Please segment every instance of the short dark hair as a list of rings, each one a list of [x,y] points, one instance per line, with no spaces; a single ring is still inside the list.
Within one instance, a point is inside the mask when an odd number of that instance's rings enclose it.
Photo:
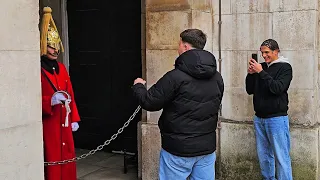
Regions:
[[[277,50],[280,52],[280,49],[278,44],[277,41],[276,41],[273,39],[268,39],[264,41],[261,45],[261,46],[265,46],[272,50],[272,51]]]
[[[201,31],[202,30],[196,29],[186,29],[188,30],[184,30],[180,35],[182,41],[188,43],[193,47],[199,49],[203,49],[206,43],[207,39],[206,34]]]

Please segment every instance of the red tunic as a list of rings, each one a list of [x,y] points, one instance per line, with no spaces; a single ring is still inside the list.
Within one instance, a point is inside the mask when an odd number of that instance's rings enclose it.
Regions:
[[[74,98],[73,88],[72,87],[69,76],[65,67],[62,63],[58,63],[59,65],[59,74],[55,74],[57,73],[52,74],[47,71],[43,68],[41,68],[58,90],[62,90],[67,92],[71,97],[71,101],[70,106],[71,112],[69,115],[69,126],[65,127],[66,108],[62,104],[51,106],[51,98],[54,93],[54,90],[47,80],[43,74],[41,74],[42,92],[42,114],[43,130],[44,152],[44,158],[46,162],[57,161],[74,158],[75,157],[75,153],[73,137],[71,126],[71,123],[79,121],[80,119]],[[76,180],[76,163],[69,163],[67,164],[61,165],[45,166],[45,180]]]

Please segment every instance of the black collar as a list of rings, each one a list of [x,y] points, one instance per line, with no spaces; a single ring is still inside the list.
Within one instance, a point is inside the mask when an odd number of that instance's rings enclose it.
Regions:
[[[58,73],[59,75],[59,66],[57,61],[55,60],[51,60],[46,57],[47,56],[42,56],[41,59],[41,67],[45,69],[47,71],[52,74],[54,74],[54,69],[57,75]]]

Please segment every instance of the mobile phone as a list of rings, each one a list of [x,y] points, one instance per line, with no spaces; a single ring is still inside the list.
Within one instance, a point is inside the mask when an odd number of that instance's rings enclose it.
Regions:
[[[257,62],[258,62],[257,55],[258,54],[254,53],[252,55],[252,59],[253,59]]]

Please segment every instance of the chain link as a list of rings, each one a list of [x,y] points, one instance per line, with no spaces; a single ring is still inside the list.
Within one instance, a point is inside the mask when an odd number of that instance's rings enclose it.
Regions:
[[[98,151],[102,150],[103,148],[111,143],[111,141],[115,140],[118,136],[118,135],[122,133],[125,128],[128,127],[128,126],[133,119],[135,118],[136,114],[140,111],[141,107],[142,106],[138,106],[134,112],[130,117],[127,122],[125,122],[123,126],[117,131],[117,133],[112,135],[111,138],[105,141],[104,144],[100,145],[95,149],[92,150],[85,154],[83,154],[77,157],[73,157],[75,158],[60,161],[46,162],[44,162],[44,164],[45,166],[60,165],[69,163],[77,161],[85,158],[96,153]]]

